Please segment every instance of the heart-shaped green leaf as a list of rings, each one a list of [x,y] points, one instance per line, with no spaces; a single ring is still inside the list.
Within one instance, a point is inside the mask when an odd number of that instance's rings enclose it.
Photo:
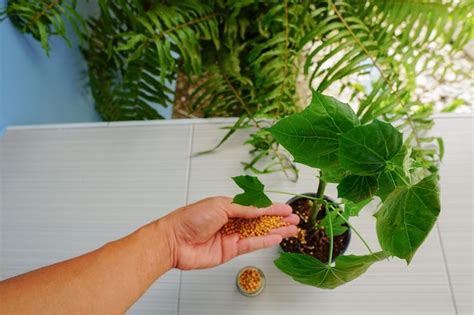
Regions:
[[[272,203],[270,199],[265,195],[264,190],[264,186],[257,177],[246,175],[242,176],[237,176],[232,178],[237,185],[245,191],[243,193],[236,195],[233,199],[233,203],[235,203],[246,206],[255,206],[259,208],[269,207]]]
[[[358,118],[348,104],[342,103],[331,97],[326,96],[314,91],[311,104],[302,112],[291,115],[280,120],[272,127],[268,129],[276,140],[293,156],[295,161],[312,167],[321,168],[328,168],[336,164],[338,160],[339,134],[346,132],[359,124]]]
[[[426,238],[434,225],[440,211],[439,190],[437,180],[437,175],[433,174],[425,178],[415,185],[408,187],[399,187],[389,194],[380,210],[375,215],[377,220],[376,227],[379,242],[383,250],[389,254],[404,259],[409,263],[414,255],[416,251]]]
[[[360,202],[369,198],[373,196],[378,189],[378,185],[377,180],[375,176],[367,176],[349,175],[342,180],[337,187],[338,193],[338,197],[347,199],[356,203]]]
[[[276,267],[293,278],[294,280],[303,284],[309,285],[325,289],[333,289],[355,279],[367,271],[367,270],[373,263],[386,258],[384,252],[379,252],[370,255],[360,256],[351,255],[345,256],[338,256],[335,261],[335,266],[323,264],[321,261],[311,256],[295,253],[282,253],[275,263]]]
[[[390,124],[379,120],[375,120],[368,125],[358,126],[341,135],[339,150],[339,158],[341,166],[349,170],[352,174],[364,176],[368,176],[377,174],[383,171],[387,162],[399,152],[402,145],[402,134]]]

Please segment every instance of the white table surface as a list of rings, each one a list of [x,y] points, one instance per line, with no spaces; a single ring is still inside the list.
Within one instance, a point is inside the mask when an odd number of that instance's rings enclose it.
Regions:
[[[249,146],[242,145],[248,133],[240,132],[213,154],[192,157],[193,153],[212,148],[226,132],[220,128],[229,124],[228,120],[182,120],[174,121],[127,123],[109,123],[9,128],[0,143],[0,280],[92,250],[111,240],[116,239],[184,204],[212,195],[234,195],[238,190],[229,178],[243,173],[239,162],[248,159]],[[273,266],[273,261],[278,255],[278,249],[274,248],[242,256],[215,269],[184,272],[173,270],[160,279],[130,310],[130,314],[247,314],[251,315],[328,314],[472,314],[472,300],[473,122],[473,116],[442,115],[436,117],[436,125],[432,133],[444,137],[446,154],[441,168],[442,210],[439,222],[408,267],[403,261],[395,259],[375,264],[360,278],[335,290],[322,290],[297,284]],[[267,285],[260,297],[245,298],[237,292],[234,284],[236,272],[245,265],[258,265],[267,276]],[[260,176],[268,188],[303,193],[316,189],[316,178],[310,169],[301,166],[300,180],[296,184],[288,182],[282,174]],[[374,249],[378,247],[372,214],[375,205],[352,220]],[[347,253],[366,254],[361,242],[354,236]],[[336,195],[335,186],[329,185],[327,194]],[[273,200],[284,202],[287,198],[275,195]]]

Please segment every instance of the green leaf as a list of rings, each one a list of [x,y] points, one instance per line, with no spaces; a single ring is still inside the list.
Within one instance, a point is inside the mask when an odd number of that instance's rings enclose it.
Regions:
[[[245,124],[246,116],[242,115],[234,124],[232,127],[228,128],[229,130],[225,135],[219,142],[217,145],[212,148],[208,150],[198,152],[193,155],[194,156],[198,156],[210,153],[215,151],[216,150],[223,144],[240,128]]]
[[[363,201],[373,196],[378,188],[378,184],[376,176],[367,176],[349,175],[343,179],[337,187],[338,193],[338,197],[347,199],[356,203]]]
[[[327,232],[330,228],[329,225],[332,224],[333,235],[335,236],[340,235],[347,231],[348,228],[346,223],[339,215],[338,216],[336,211],[343,212],[340,210],[334,210],[329,212],[329,214],[330,215],[326,214],[324,218],[320,221],[319,226],[320,227],[324,227]],[[329,215],[330,216],[331,217],[329,221]],[[341,214],[344,215],[346,214]]]
[[[219,61],[221,66],[224,73],[231,75],[235,77],[239,77],[241,73],[240,62],[240,60],[238,56],[239,52],[238,47],[231,47],[234,49],[230,50],[226,49],[221,49],[219,53]]]
[[[49,51],[48,36],[45,25],[39,21],[36,24],[38,28],[39,32],[41,45],[42,47],[45,51],[48,56],[49,56]]]
[[[343,200],[345,211],[349,216],[358,216],[361,210],[373,200],[373,198],[369,198],[361,201],[357,203],[347,200]]]
[[[145,35],[141,34],[136,34],[138,35],[131,36],[127,42],[128,43],[123,44],[116,48],[119,51],[125,50],[129,50],[133,48],[139,43],[143,42],[147,40],[147,38]]]
[[[433,174],[425,178],[415,185],[410,187],[398,187],[388,196],[380,210],[375,215],[377,221],[376,226],[378,238],[382,249],[391,255],[404,259],[409,263],[413,257],[416,251],[426,238],[435,223],[440,211],[439,191],[437,179],[437,175]]]
[[[439,160],[441,161],[444,157],[444,153],[445,151],[444,146],[444,142],[443,138],[439,137],[437,137],[436,140],[438,145],[439,151]]]
[[[143,48],[144,50],[145,45],[142,44],[138,46],[138,47],[127,59],[128,62],[131,62],[138,59],[142,56]]]
[[[386,163],[399,152],[402,145],[402,134],[395,128],[391,124],[377,120],[374,120],[371,124],[356,127],[341,136],[339,151],[339,158],[342,166],[350,171],[354,174],[364,176],[374,175],[384,170]]]
[[[346,132],[359,123],[358,119],[352,109],[347,104],[342,103],[331,97],[323,95],[317,92],[313,91],[313,96],[311,104],[302,112],[284,118],[279,121],[272,127],[269,130],[277,141],[291,153],[295,161],[307,165],[311,167],[324,168],[328,170],[336,164],[338,160],[338,151],[339,143],[338,134]]]
[[[380,197],[383,202],[387,197],[395,188],[400,187],[406,186],[406,182],[410,181],[409,173],[411,149],[407,148],[406,146],[402,146],[400,150],[390,161],[391,166],[391,170],[386,170],[382,173],[380,173],[377,179],[378,180],[379,188],[375,195]]]
[[[366,272],[371,265],[376,262],[386,258],[384,252],[380,252],[369,255],[359,256],[352,255],[344,256],[338,256],[335,261],[335,266],[324,264],[314,257],[297,253],[281,253],[280,257],[274,262],[277,268],[291,277],[296,281],[304,284],[326,289],[333,289],[348,282],[353,280]]]
[[[322,180],[328,183],[339,183],[345,177],[349,175],[349,171],[348,171],[341,167],[339,163],[338,163],[328,168],[321,169],[321,180]]]
[[[398,187],[403,187],[404,183],[396,173],[392,171],[387,171],[389,172],[384,172],[379,175],[378,178],[379,185],[379,189],[375,195],[379,196],[382,201],[385,201],[389,194]]]
[[[269,207],[272,203],[270,199],[265,195],[264,190],[264,185],[260,182],[258,178],[253,176],[243,175],[245,176],[237,176],[232,178],[237,185],[244,190],[244,193],[239,194],[234,197],[233,202],[241,205],[248,206],[255,206],[259,208]]]
[[[458,108],[465,104],[465,102],[464,100],[460,98],[456,98],[453,102],[442,109],[441,112],[453,112]]]

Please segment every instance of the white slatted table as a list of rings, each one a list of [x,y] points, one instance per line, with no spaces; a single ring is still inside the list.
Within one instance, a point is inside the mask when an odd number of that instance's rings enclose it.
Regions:
[[[234,195],[238,190],[229,178],[243,173],[239,162],[248,159],[249,147],[241,145],[248,133],[240,132],[213,154],[191,157],[195,153],[213,147],[226,131],[219,128],[229,124],[230,120],[183,120],[157,122],[66,125],[9,128],[0,143],[0,280],[95,249],[107,241],[121,237],[138,227],[184,204],[212,195]],[[397,260],[375,264],[360,278],[333,291],[321,290],[297,284],[276,269],[272,262],[278,255],[277,247],[240,257],[220,267],[208,270],[182,272],[175,270],[164,276],[143,296],[130,312],[142,314],[246,314],[250,315],[329,314],[472,314],[472,272],[473,116],[444,115],[437,117],[433,134],[444,136],[446,153],[441,170],[442,214],[439,222],[408,268],[403,261]],[[245,298],[238,293],[234,285],[236,272],[245,265],[256,265],[263,269],[267,277],[267,287],[259,297]],[[302,167],[299,182],[295,184],[287,181],[282,174],[265,175],[260,178],[269,188],[303,193],[315,189],[316,183],[313,171]],[[371,208],[352,221],[367,238],[373,247],[378,248]],[[354,236],[347,253],[365,254],[364,246]],[[336,195],[335,185],[328,188],[328,194]],[[276,201],[286,202],[285,197],[273,196]]]

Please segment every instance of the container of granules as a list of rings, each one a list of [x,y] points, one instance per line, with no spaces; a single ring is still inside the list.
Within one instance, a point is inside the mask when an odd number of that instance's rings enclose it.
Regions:
[[[262,271],[258,268],[253,266],[248,266],[241,269],[238,273],[236,279],[236,284],[239,292],[245,296],[250,297],[256,296],[260,294],[264,290],[265,284],[265,276]]]

